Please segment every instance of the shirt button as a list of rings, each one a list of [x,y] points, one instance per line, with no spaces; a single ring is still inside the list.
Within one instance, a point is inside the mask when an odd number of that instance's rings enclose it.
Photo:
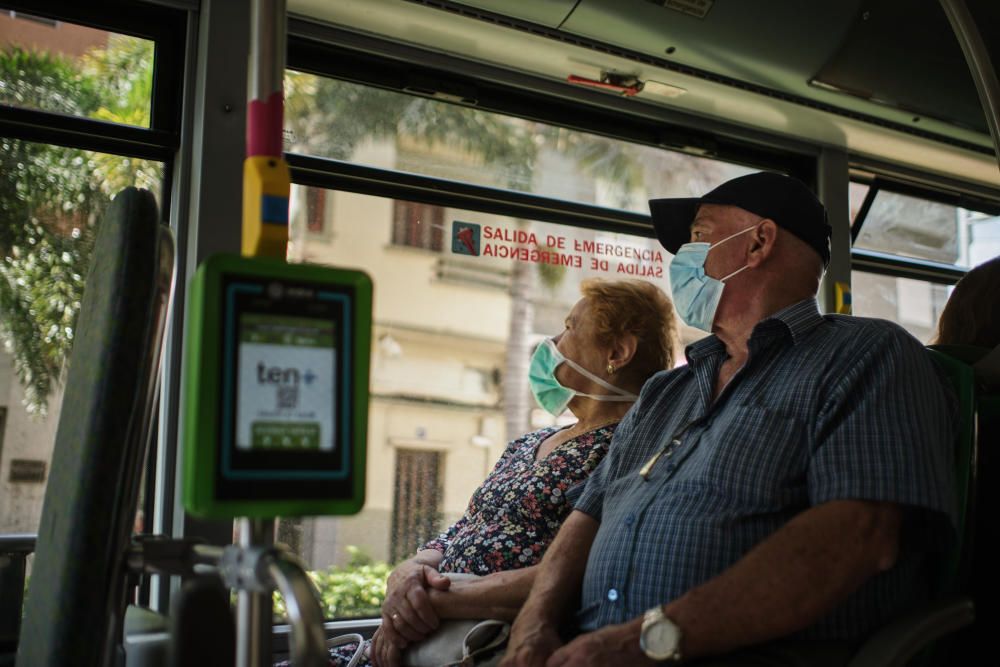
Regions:
[[[629,513],[624,519],[624,523],[626,526],[630,526],[635,522],[635,518],[636,518],[634,513]]]
[[[607,596],[608,600],[612,602],[618,601],[619,594],[616,589],[613,588],[608,591]]]

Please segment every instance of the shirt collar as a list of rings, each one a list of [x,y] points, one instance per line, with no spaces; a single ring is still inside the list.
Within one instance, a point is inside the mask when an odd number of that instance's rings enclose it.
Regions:
[[[794,344],[799,344],[811,330],[823,322],[823,318],[819,311],[817,300],[813,296],[785,308],[764,319],[755,326],[750,338],[776,328],[783,328],[789,332]]]
[[[810,297],[780,310],[757,323],[752,331],[751,340],[758,338],[786,332],[791,336],[793,344],[801,342],[810,331],[824,321],[819,311],[817,299]],[[685,351],[689,363],[723,350],[725,346],[714,334],[686,346]]]

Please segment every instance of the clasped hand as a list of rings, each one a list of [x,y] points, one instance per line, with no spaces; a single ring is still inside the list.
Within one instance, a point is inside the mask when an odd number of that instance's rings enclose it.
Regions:
[[[390,576],[387,585],[387,594],[382,606],[382,624],[373,637],[370,655],[375,667],[398,667],[402,650],[409,644],[424,639],[439,626],[440,620],[432,604],[428,593],[431,589],[447,591],[451,581],[431,566],[409,561],[397,567]]]

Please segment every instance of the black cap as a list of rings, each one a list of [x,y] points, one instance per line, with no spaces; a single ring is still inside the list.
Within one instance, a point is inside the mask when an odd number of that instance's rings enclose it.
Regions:
[[[803,183],[793,178],[775,172],[759,172],[735,178],[724,183],[700,198],[679,198],[657,199],[649,201],[653,224],[659,241],[669,252],[676,254],[679,248],[690,240],[690,228],[699,206],[706,203],[735,206],[773,221],[811,246],[821,257],[825,266],[829,265],[831,228],[828,222],[825,208]]]

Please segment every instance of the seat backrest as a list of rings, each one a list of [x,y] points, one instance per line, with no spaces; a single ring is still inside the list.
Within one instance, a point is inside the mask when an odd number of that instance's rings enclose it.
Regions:
[[[146,438],[152,416],[163,327],[173,279],[173,243],[168,229],[160,224],[154,197],[148,191],[127,188],[109,206],[97,234],[76,331],[38,535],[38,540],[18,648],[17,665],[38,667],[73,665],[96,667],[109,664],[116,642],[116,628],[126,607],[123,556],[134,521]]]
[[[995,553],[986,538],[994,529],[995,512],[994,508],[998,507],[997,498],[1000,493],[998,470],[1000,461],[1000,393],[979,394],[977,401],[977,439],[976,496],[975,513],[968,518],[970,528],[979,539],[973,541],[969,564],[969,594],[975,602],[978,618],[983,619],[995,618],[1000,611],[1000,599],[996,596],[1000,586],[1000,572],[995,564]],[[969,632],[964,654],[958,656],[962,661],[954,664],[973,664],[995,646],[990,622],[979,621]]]
[[[977,458],[976,433],[977,397],[974,371],[962,353],[951,346],[931,346],[927,350],[949,378],[958,402],[958,431],[954,453],[956,492],[958,503],[957,531],[959,543],[945,558],[937,583],[935,595],[939,596],[968,590],[974,529],[971,518],[975,511]]]
[[[977,432],[980,403],[974,370],[971,365],[978,357],[968,349],[957,349],[953,346],[932,346],[929,353],[948,378],[958,401],[958,431],[955,443],[954,464],[958,505],[957,526],[958,541],[954,548],[943,554],[929,604],[899,617],[868,638],[850,663],[850,667],[869,667],[968,664],[975,662],[961,656],[978,655],[968,652],[968,640],[948,636],[957,631],[965,631],[979,614],[977,601],[973,604],[973,578],[975,571],[975,541],[980,482],[979,438]]]

